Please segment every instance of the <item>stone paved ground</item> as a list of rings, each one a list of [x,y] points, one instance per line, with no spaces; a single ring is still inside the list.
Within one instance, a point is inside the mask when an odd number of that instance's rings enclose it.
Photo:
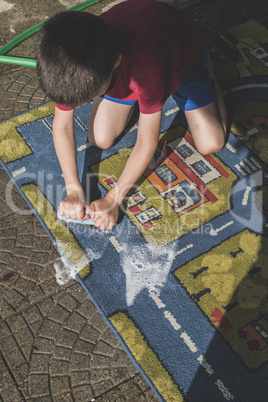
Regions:
[[[64,401],[139,401],[157,401],[156,397],[130,360],[93,305],[80,285],[73,280],[64,286],[59,286],[55,279],[54,262],[58,258],[58,254],[44,230],[34,216],[18,213],[19,210],[30,211],[17,190],[11,185],[8,177],[4,170],[0,168],[0,363],[0,399],[6,402],[27,401],[55,402]],[[169,0],[170,3],[178,4],[187,9],[192,18],[210,35],[252,19],[257,19],[268,27],[268,0],[179,0]],[[43,102],[46,98],[40,89],[34,69],[15,66],[0,65],[0,119],[4,119]],[[41,2],[30,0],[0,0],[1,36],[1,46],[17,35],[45,18],[78,2],[74,0],[48,0]],[[29,39],[12,52],[15,55],[32,57],[32,39]],[[105,0],[90,9],[98,15],[103,9],[112,5],[115,1]],[[12,205],[6,205],[6,190],[12,193]]]

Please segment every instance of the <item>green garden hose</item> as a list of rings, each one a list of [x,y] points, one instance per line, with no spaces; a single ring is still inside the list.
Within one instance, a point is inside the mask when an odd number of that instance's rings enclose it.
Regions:
[[[37,32],[46,21],[42,21],[29,29],[25,31],[13,39],[5,45],[0,49],[0,63],[11,64],[15,64],[19,65],[32,67],[36,67],[36,60],[34,59],[18,57],[9,56],[5,55],[16,46]],[[80,11],[92,5],[101,1],[102,0],[87,0],[70,8],[65,11]]]

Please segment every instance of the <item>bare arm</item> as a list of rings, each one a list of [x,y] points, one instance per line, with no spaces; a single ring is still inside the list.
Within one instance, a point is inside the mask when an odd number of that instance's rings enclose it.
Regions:
[[[93,202],[88,209],[91,216],[96,225],[102,229],[111,229],[117,221],[119,212],[119,206],[122,201],[128,192],[145,170],[152,158],[157,147],[159,136],[161,120],[161,111],[153,114],[140,114],[137,139],[136,143],[130,155],[123,171],[115,186],[112,188],[102,200],[98,200]]]
[[[86,202],[81,184],[78,177],[76,151],[76,144],[74,130],[74,110],[68,111],[63,111],[55,107],[55,113],[52,126],[53,130],[53,139],[56,152],[62,171],[65,182],[67,195],[66,199],[60,203],[59,211],[61,215],[65,215],[68,218],[78,219],[89,218],[89,216],[84,216],[84,207],[86,206]]]

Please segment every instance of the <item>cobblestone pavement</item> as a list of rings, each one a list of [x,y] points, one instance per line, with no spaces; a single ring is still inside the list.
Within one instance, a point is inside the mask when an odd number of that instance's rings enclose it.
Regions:
[[[58,254],[44,230],[34,216],[18,213],[19,210],[30,211],[17,190],[12,186],[5,171],[0,168],[0,351],[0,399],[6,402],[27,401],[119,401],[148,401],[152,402],[157,400],[149,386],[129,359],[121,346],[103,320],[84,291],[75,280],[64,286],[59,286],[55,279],[54,262],[58,258]],[[169,2],[184,7],[209,36],[251,19],[256,19],[268,27],[268,0],[211,0],[173,1]],[[43,102],[46,98],[40,89],[34,69],[15,66],[0,65],[0,118],[4,119]],[[1,28],[1,46],[19,33],[51,15],[78,2],[70,0],[48,0],[44,2],[36,2],[32,0],[9,0],[0,2]],[[11,54],[32,57],[32,38],[13,50]],[[98,14],[104,9],[120,1],[105,0],[91,8],[92,12]],[[13,205],[6,205],[6,189],[11,192]]]

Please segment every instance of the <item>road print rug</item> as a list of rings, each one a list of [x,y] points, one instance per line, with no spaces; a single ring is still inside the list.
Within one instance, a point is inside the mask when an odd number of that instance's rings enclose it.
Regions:
[[[118,224],[110,233],[103,233],[91,227],[64,223],[56,219],[56,211],[59,203],[64,196],[64,183],[53,146],[52,135],[53,103],[47,103],[3,122],[0,127],[1,155],[2,164],[21,193],[45,228],[62,257],[54,263],[58,282],[64,283],[75,275],[139,369],[160,399],[167,401],[266,401],[268,392],[268,266],[267,258],[268,206],[267,138],[268,130],[268,31],[256,21],[250,21],[210,40],[210,51],[216,73],[233,117],[233,123],[227,146],[219,153],[203,156],[196,150],[184,118],[171,97],[165,104],[158,149],[152,161],[122,207]],[[111,149],[103,151],[87,144],[87,125],[91,104],[76,108],[75,124],[79,174],[87,196],[91,200],[104,196],[119,177],[136,139],[137,125],[135,121]],[[13,210],[17,208],[12,199],[10,187],[6,193],[7,201]]]

